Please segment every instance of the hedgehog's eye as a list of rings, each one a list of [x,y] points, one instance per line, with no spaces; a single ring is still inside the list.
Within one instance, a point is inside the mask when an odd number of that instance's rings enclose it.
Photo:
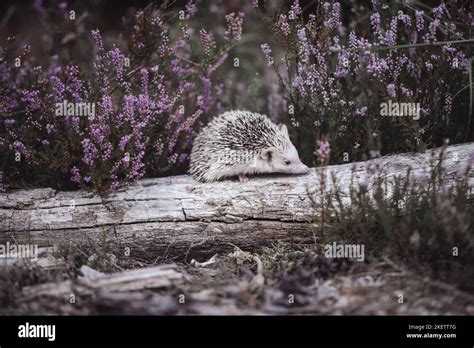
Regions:
[[[291,161],[289,160],[285,160],[285,164],[288,165],[292,164],[291,163]]]

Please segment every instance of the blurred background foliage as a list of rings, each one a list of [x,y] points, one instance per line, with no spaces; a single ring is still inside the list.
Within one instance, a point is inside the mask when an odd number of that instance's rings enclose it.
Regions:
[[[145,177],[186,173],[189,153],[195,135],[213,116],[230,109],[243,109],[268,114],[274,121],[288,123],[291,136],[305,164],[316,164],[317,141],[331,147],[328,163],[335,164],[362,160],[382,154],[421,150],[440,145],[447,137],[451,143],[473,141],[470,68],[472,64],[471,1],[289,1],[178,1],[160,2],[138,1],[37,1],[3,1],[0,5],[0,65],[1,69],[0,96],[0,168],[6,188],[49,186],[61,189],[88,188],[98,192],[105,192]],[[96,119],[54,117],[54,104],[63,100],[93,102],[97,104]],[[421,103],[420,120],[409,117],[380,117],[380,105],[389,101]],[[14,66],[19,56],[21,67]]]

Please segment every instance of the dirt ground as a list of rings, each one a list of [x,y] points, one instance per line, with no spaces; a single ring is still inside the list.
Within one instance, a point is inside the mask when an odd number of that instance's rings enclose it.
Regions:
[[[184,315],[188,314],[223,315],[264,314],[271,315],[294,314],[343,315],[474,315],[474,295],[449,284],[432,279],[421,272],[409,270],[386,258],[376,261],[363,263],[346,259],[330,259],[318,254],[316,248],[306,245],[295,246],[281,243],[260,250],[252,254],[235,247],[233,251],[216,255],[210,258],[173,263],[168,260],[157,262],[145,262],[136,258],[118,259],[111,254],[100,255],[96,254],[62,258],[54,267],[39,267],[30,264],[2,267],[0,275],[0,315],[37,314],[83,315],[89,314],[138,315]],[[165,267],[172,275],[164,275],[165,281],[152,282],[134,280],[129,270],[150,269]],[[126,276],[108,283],[101,288],[92,285],[109,274],[121,274]]]

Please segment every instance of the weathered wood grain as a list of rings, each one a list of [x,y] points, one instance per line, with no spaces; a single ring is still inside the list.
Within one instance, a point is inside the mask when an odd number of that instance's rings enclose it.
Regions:
[[[167,287],[181,282],[185,279],[186,275],[178,270],[176,264],[167,264],[154,267],[131,270],[109,274],[103,274],[99,272],[93,277],[88,276],[88,274],[75,280],[68,280],[57,283],[47,283],[31,286],[22,287],[22,295],[24,300],[29,300],[38,298],[43,296],[54,297],[62,297],[66,300],[71,294],[92,295],[97,291],[109,292],[121,292],[138,291],[148,289],[155,289]],[[94,271],[89,268],[89,272]]]

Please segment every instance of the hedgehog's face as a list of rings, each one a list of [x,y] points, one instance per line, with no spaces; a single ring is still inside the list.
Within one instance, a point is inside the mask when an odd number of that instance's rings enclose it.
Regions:
[[[266,162],[271,169],[272,172],[286,173],[293,174],[303,174],[308,173],[309,169],[306,165],[302,163],[298,155],[296,148],[292,145],[284,150],[281,150],[274,147],[271,147],[262,151],[261,154],[262,159]]]

